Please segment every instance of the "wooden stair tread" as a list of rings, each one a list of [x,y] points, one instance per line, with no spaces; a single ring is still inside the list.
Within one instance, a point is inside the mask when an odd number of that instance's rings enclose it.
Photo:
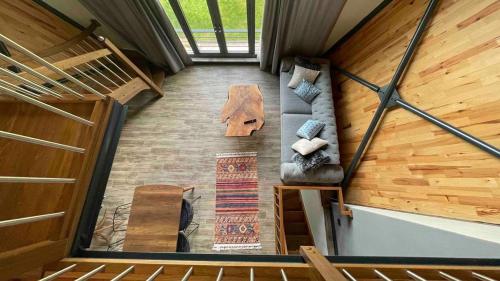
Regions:
[[[286,235],[308,235],[308,231],[307,224],[304,222],[292,222],[294,223],[285,222],[285,231]]]
[[[303,245],[312,245],[313,243],[311,237],[308,235],[286,235],[286,242],[288,251],[290,254],[290,251],[297,250]]]

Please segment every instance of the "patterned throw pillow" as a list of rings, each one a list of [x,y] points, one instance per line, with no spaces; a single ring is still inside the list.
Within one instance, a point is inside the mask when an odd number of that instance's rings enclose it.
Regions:
[[[320,70],[321,66],[320,64],[314,63],[309,59],[305,57],[298,56],[294,58],[294,60],[295,64],[303,67],[306,68],[314,70]]]
[[[313,138],[312,140],[302,139],[299,140],[292,145],[292,149],[305,156],[315,151],[328,144],[328,141],[324,140],[320,138]]]
[[[308,120],[300,127],[296,134],[300,137],[310,140],[316,136],[323,128],[325,125],[325,123],[314,120]]]
[[[330,158],[323,150],[319,150],[309,155],[305,156],[304,156],[299,153],[295,153],[292,158],[292,161],[294,161],[302,172],[306,173],[305,172],[316,169],[320,167],[324,164],[328,162]]]
[[[316,79],[319,75],[320,71],[313,70],[302,67],[298,65],[295,65],[293,75],[288,85],[288,87],[292,88],[296,88],[298,85],[302,80],[306,80],[312,83],[314,83]]]
[[[302,81],[297,87],[294,91],[294,93],[300,97],[301,99],[310,104],[311,104],[314,99],[321,93],[321,90],[308,81],[304,80],[302,80]]]

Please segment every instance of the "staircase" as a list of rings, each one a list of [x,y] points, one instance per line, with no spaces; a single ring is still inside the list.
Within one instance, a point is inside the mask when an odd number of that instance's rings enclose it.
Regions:
[[[339,203],[339,207],[341,214],[352,217],[352,212],[345,207],[343,201],[342,189],[340,187],[316,186],[274,186],[274,196],[275,204],[274,208],[275,218],[275,237],[276,253],[284,255],[295,255],[299,253],[300,245],[315,245],[314,240],[305,211],[300,190],[313,190],[337,192],[337,196]]]

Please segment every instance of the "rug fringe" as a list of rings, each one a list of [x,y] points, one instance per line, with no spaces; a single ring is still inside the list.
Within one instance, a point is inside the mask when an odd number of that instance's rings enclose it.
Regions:
[[[253,244],[214,244],[212,250],[218,251],[225,250],[243,250],[250,249],[248,250],[255,249],[262,249],[261,243],[255,243]]]
[[[226,157],[234,157],[251,156],[257,156],[257,152],[230,152],[228,153],[217,153],[216,156],[217,158]]]

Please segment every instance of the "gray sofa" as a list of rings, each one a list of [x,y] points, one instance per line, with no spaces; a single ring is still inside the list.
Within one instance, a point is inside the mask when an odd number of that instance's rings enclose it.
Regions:
[[[286,184],[330,184],[339,183],[343,178],[343,170],[339,163],[339,153],[336,124],[332,94],[330,71],[330,65],[328,59],[313,59],[313,62],[321,64],[321,73],[314,84],[323,92],[310,104],[306,103],[295,94],[292,89],[287,86],[292,76],[288,72],[293,64],[293,58],[286,58],[282,60],[280,72],[281,135],[281,180]],[[295,135],[297,131],[308,119],[313,119],[318,120],[326,124],[325,128],[320,132],[319,137],[328,141],[328,145],[323,148],[330,157],[330,162],[315,170],[303,173],[291,159],[295,152],[291,148],[292,144],[301,138]]]

